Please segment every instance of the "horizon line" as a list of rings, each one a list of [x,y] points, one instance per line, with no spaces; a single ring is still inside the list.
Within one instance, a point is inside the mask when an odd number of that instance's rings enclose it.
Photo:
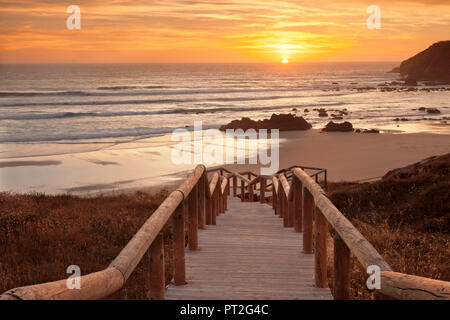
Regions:
[[[283,65],[283,64],[279,62],[63,62],[49,63],[45,62],[41,63],[37,62],[11,63],[0,62],[0,65],[109,65],[118,64],[129,65],[158,64],[162,65],[173,64],[211,64],[209,65],[217,64],[215,65],[222,64],[276,64]],[[365,61],[361,60],[357,60],[353,61],[294,61],[284,65],[316,63],[400,63],[403,61],[385,60],[369,60]]]

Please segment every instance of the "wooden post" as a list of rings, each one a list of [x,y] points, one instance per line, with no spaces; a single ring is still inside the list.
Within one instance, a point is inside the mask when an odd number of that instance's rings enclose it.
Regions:
[[[314,200],[312,196],[308,189],[304,188],[303,216],[303,252],[308,254],[312,253],[312,225],[313,205]]]
[[[281,215],[280,210],[281,212],[280,203],[279,191],[275,193],[275,197],[276,207],[275,214],[279,216]]]
[[[288,199],[289,212],[288,227],[294,227],[294,201],[289,201]]]
[[[260,203],[264,204],[265,202],[265,193],[266,183],[266,179],[264,177],[260,177]]]
[[[303,200],[302,191],[302,184],[294,175],[293,179],[294,193],[294,224],[295,232],[301,232],[302,230],[302,204]]]
[[[342,239],[336,234],[334,237],[334,277],[333,294],[335,300],[348,300],[350,296],[350,250]]]
[[[225,187],[225,191],[222,196],[223,208],[223,212],[224,214],[227,210],[227,200],[228,192],[230,191],[228,187],[229,183],[230,183],[228,179],[227,184]]]
[[[219,214],[224,212],[223,203],[223,194],[221,188],[221,182],[222,182],[219,178],[218,185],[218,212]]]
[[[205,185],[206,176],[206,172],[205,172],[200,180],[199,179],[198,186],[198,224],[200,229],[205,229],[206,222],[205,209],[205,200],[206,194],[205,196],[205,191],[206,183]]]
[[[243,180],[241,180],[241,201],[244,202],[245,202],[245,181]]]
[[[220,213],[220,200],[221,196],[220,185],[217,185],[216,194],[217,192],[216,197],[216,215],[217,217]]]
[[[236,197],[237,195],[237,177],[235,176],[233,176],[233,196]]]
[[[217,204],[217,185],[213,193],[212,198],[211,207],[212,205],[211,216],[212,225],[216,225],[216,217],[218,213],[216,212],[218,211]]]
[[[152,243],[150,247],[150,300],[165,300],[165,278],[164,255],[164,244],[163,235],[159,234]]]
[[[254,200],[254,198],[253,185],[250,186],[249,184],[249,202],[253,202]]]
[[[183,201],[176,210],[173,215],[173,239],[174,278],[174,284],[177,286],[186,284],[185,267],[185,225],[184,208],[185,204]]]
[[[283,191],[281,186],[279,186],[278,193],[278,199],[277,199],[279,210],[279,217],[282,218],[283,218]]]
[[[287,198],[284,189],[282,192],[283,201],[283,226],[287,228],[288,226],[289,228],[289,202]]]
[[[205,203],[206,219],[206,225],[211,225],[212,223],[212,204],[212,200],[210,199],[206,199]]]
[[[277,196],[274,186],[272,186],[272,207],[276,216],[277,213]]]
[[[327,238],[328,228],[326,219],[318,207],[316,207],[315,232],[315,283],[316,287],[323,288],[327,288]]]
[[[228,188],[227,191],[227,197],[225,202],[226,204],[226,210],[228,210],[228,200],[230,196],[231,192],[231,188]],[[230,181],[231,180],[228,180],[228,183],[231,187]]]
[[[212,199],[213,197],[211,195],[211,199],[206,198],[205,203],[205,215],[206,225],[211,225],[212,223]],[[206,174],[205,176],[205,193],[207,189],[208,191],[209,189],[209,185],[208,180]]]
[[[189,203],[189,249],[192,250],[197,250],[198,248],[198,205],[197,207],[198,203],[197,204],[198,197],[197,193],[198,191],[197,186],[194,186],[190,193],[188,197]]]

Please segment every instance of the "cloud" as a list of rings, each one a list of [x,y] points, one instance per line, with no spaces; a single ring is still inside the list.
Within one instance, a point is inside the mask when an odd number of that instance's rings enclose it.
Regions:
[[[389,49],[394,38],[404,55],[424,46],[424,38],[427,42],[445,39],[450,17],[450,1],[430,0],[376,0],[382,11],[382,30],[372,31],[365,28],[367,1],[357,0],[329,1],[323,0],[310,1],[288,0],[275,1],[245,0],[214,1],[164,0],[144,0],[140,1],[122,0],[111,1],[99,0],[78,0],[77,5],[81,6],[82,30],[70,31],[65,28],[67,2],[48,0],[3,0],[0,4],[0,62],[42,62],[42,56],[47,56],[46,60],[62,62],[94,62],[115,59],[119,62],[177,62],[276,61],[287,54],[302,60],[328,59],[345,54],[347,59],[362,59],[365,51],[351,49],[366,47],[366,56],[370,55],[370,45],[388,49],[376,51],[382,53],[381,60],[389,58]]]

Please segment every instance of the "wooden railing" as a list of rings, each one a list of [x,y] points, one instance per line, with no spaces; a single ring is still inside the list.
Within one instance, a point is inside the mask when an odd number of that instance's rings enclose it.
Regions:
[[[450,282],[437,280],[395,272],[370,243],[333,204],[328,198],[322,188],[327,186],[327,169],[302,166],[293,166],[287,169],[281,170],[272,176],[259,176],[251,172],[232,173],[224,168],[216,168],[209,171],[226,171],[233,179],[233,195],[237,196],[238,178],[240,182],[240,195],[241,201],[259,201],[266,204],[265,193],[269,186],[272,193],[272,199],[271,204],[276,214],[283,218],[284,227],[293,227],[296,232],[302,232],[303,242],[303,253],[315,255],[315,265],[314,280],[317,287],[328,287],[327,270],[328,251],[327,242],[330,227],[334,232],[334,266],[333,289],[334,299],[350,299],[350,257],[352,253],[366,270],[370,266],[377,266],[381,272],[381,288],[374,291],[374,297],[378,299],[412,299],[416,300],[429,299],[450,299]],[[259,197],[254,194],[256,184],[260,184]],[[310,175],[304,170],[313,171]]]
[[[148,250],[150,257],[150,299],[165,299],[165,276],[163,231],[168,224],[172,224],[173,240],[173,284],[178,285],[186,285],[185,247],[186,221],[188,226],[188,250],[198,250],[198,229],[203,229],[207,225],[215,225],[217,216],[227,210],[227,198],[231,193],[243,201],[259,201],[266,204],[271,204],[276,214],[283,218],[283,225],[288,228],[293,227],[295,231],[303,233],[303,253],[315,255],[315,266],[314,279],[316,287],[327,287],[327,239],[330,226],[336,234],[334,238],[334,299],[348,299],[350,292],[350,254],[353,253],[364,268],[375,265],[381,269],[381,289],[376,291],[375,298],[410,299],[450,299],[450,282],[441,281],[394,272],[376,250],[330,201],[321,186],[327,186],[327,173],[326,169],[296,166],[283,170],[272,176],[255,174],[251,172],[234,173],[222,167],[207,170],[203,165],[198,165],[177,190],[172,192],[144,224],[106,269],[81,277],[81,289],[67,289],[67,279],[58,281],[12,289],[0,295],[0,300],[41,299],[101,299],[107,297],[123,288],[126,282]],[[309,176],[304,170],[314,171]],[[266,192],[271,193],[271,198],[267,199]]]
[[[377,251],[337,208],[333,204],[328,198],[321,186],[300,168],[293,167],[291,171],[293,178],[289,185],[284,171],[273,177],[273,205],[275,210],[284,220],[284,227],[295,227],[295,231],[303,233],[303,253],[314,253],[315,263],[314,279],[316,287],[327,287],[327,262],[328,258],[327,245],[327,239],[330,227],[335,233],[334,240],[334,269],[333,286],[335,299],[349,299],[350,291],[350,254],[353,253],[366,270],[369,266],[378,266],[381,272],[380,289],[375,291],[374,298],[385,299],[450,299],[450,282],[436,280],[394,272]]]
[[[190,250],[196,250],[198,246],[197,227],[204,227],[205,215],[205,202],[210,204],[208,214],[215,212],[222,193],[217,174],[208,185],[205,167],[201,165],[194,170],[178,189],[172,192],[144,224],[106,269],[90,274],[81,276],[81,289],[67,289],[66,279],[58,281],[12,289],[1,295],[0,299],[67,299],[74,300],[97,299],[105,298],[121,289],[147,251],[150,253],[150,267],[151,271],[150,292],[151,299],[164,299],[165,293],[165,275],[163,238],[162,231],[167,224],[172,223],[173,228],[174,282],[177,286],[186,284],[185,267],[185,221],[187,217],[189,224],[188,246]]]

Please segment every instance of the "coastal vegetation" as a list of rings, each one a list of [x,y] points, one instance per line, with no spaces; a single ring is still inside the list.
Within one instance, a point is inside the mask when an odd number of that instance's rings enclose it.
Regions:
[[[130,194],[106,195],[85,198],[68,195],[20,194],[0,193],[0,292],[16,287],[63,279],[70,276],[66,272],[68,265],[79,265],[83,275],[105,268],[127,243],[169,193],[163,190],[155,194],[140,192]],[[450,213],[448,200],[450,187],[450,154],[439,157],[435,157],[407,167],[390,171],[379,181],[368,183],[354,183],[350,182],[330,183],[328,191],[331,200],[387,261],[395,271],[449,281],[450,273],[448,268],[450,236]],[[110,298],[121,299],[148,299],[150,276],[148,258],[144,257],[123,290],[115,294]],[[351,281],[352,299],[368,299],[373,295],[365,286],[367,274],[352,257]],[[172,251],[170,244],[171,231],[169,226],[165,231],[166,279],[172,279]],[[329,283],[332,288],[332,261],[329,261]],[[331,236],[328,243],[332,246]]]

